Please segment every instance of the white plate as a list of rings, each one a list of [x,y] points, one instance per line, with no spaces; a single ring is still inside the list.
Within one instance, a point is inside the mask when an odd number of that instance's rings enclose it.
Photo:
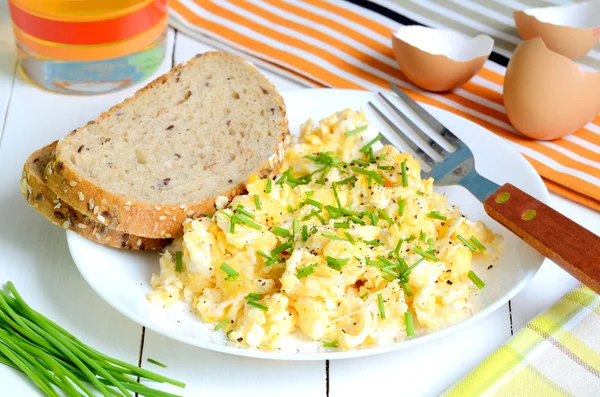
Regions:
[[[190,312],[186,304],[180,302],[166,309],[148,304],[146,294],[152,290],[149,281],[152,274],[159,271],[159,255],[156,251],[139,253],[109,248],[85,239],[73,232],[67,232],[69,248],[77,267],[90,286],[107,302],[130,319],[168,337],[199,347],[232,354],[261,358],[292,360],[314,360],[348,358],[376,354],[421,344],[485,317],[505,303],[524,287],[540,267],[544,258],[538,253],[486,215],[480,202],[461,187],[439,189],[446,192],[450,203],[458,205],[470,219],[482,219],[495,231],[503,234],[506,242],[500,259],[487,271],[488,263],[474,262],[474,269],[487,284],[475,298],[478,307],[474,315],[454,325],[407,340],[400,340],[390,345],[347,351],[339,351],[323,348],[298,332],[283,339],[280,352],[267,352],[238,346],[226,340],[223,333],[213,331],[214,324],[204,324]],[[468,144],[474,154],[478,172],[499,184],[510,182],[544,202],[548,201],[548,193],[541,179],[528,162],[498,137],[476,124],[440,109],[426,106],[428,111]],[[316,121],[344,108],[361,109],[367,110],[370,121],[381,127],[381,131],[394,143],[400,142],[378,117],[371,113],[367,101],[378,101],[374,94],[362,91],[320,89],[282,92],[287,105],[290,128],[297,134],[302,123],[311,118]]]

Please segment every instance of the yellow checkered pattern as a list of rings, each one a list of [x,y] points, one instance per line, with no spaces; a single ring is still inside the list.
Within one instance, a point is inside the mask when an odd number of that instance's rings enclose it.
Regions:
[[[472,372],[441,395],[445,397],[492,396],[538,397],[571,396],[600,396],[600,297],[588,288],[581,286],[563,297],[558,303],[536,318],[489,357]]]

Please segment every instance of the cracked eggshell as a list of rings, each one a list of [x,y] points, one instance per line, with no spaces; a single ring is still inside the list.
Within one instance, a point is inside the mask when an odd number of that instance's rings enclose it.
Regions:
[[[429,91],[440,92],[452,90],[467,82],[481,69],[492,50],[494,41],[489,36],[481,35],[471,38],[454,31],[435,29],[419,26],[404,26],[392,35],[393,51],[398,64],[403,72],[410,81],[419,87]]]
[[[521,133],[531,138],[542,140],[550,140],[559,138],[574,132],[592,120],[600,110],[600,73],[588,72],[568,58],[549,50],[540,37],[521,43],[514,52],[506,70],[503,97],[508,118],[514,127]]]
[[[519,33],[523,40],[529,40],[536,37],[540,37],[549,49],[574,60],[582,57],[593,48],[600,38],[600,0],[594,0],[583,3],[577,3],[568,5],[527,9],[513,12],[513,16]]]

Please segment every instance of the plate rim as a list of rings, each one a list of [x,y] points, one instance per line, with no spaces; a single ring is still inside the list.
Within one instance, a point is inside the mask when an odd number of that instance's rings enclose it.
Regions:
[[[521,281],[508,290],[502,297],[475,314],[456,323],[413,339],[399,340],[387,345],[369,347],[352,350],[328,351],[312,353],[285,353],[274,351],[266,351],[250,348],[243,348],[200,342],[193,338],[185,336],[181,336],[169,331],[123,307],[100,289],[96,288],[93,280],[88,279],[89,275],[77,261],[73,260],[79,272],[91,289],[113,308],[129,319],[149,329],[170,339],[193,346],[217,352],[253,358],[276,360],[306,361],[336,360],[363,357],[392,352],[422,344],[459,330],[482,319],[497,310],[510,300],[527,285],[543,265],[545,258],[540,254],[540,262],[537,268],[528,271]],[[536,198],[545,203],[549,202],[550,194],[541,177],[524,157],[501,138],[484,127],[470,120],[446,110],[430,105],[422,104],[428,111],[434,108],[434,112],[448,113],[451,117],[458,118],[475,128],[485,131],[495,143],[514,153],[518,154],[521,164],[533,172],[539,194]],[[369,91],[325,88],[321,89],[306,88],[308,89],[281,90],[282,95],[300,93],[326,91],[330,93],[354,93],[374,96],[375,92]],[[74,232],[67,229],[67,242],[70,254],[73,258],[74,245],[77,239],[84,239]]]

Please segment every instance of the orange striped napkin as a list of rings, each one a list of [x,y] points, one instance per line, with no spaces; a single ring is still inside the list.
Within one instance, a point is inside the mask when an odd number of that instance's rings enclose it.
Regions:
[[[302,0],[291,1],[271,0],[238,0],[226,1],[192,0],[170,0],[170,22],[172,26],[191,36],[253,59],[260,66],[268,68],[309,86],[373,90],[388,90],[388,81],[401,85],[413,99],[445,109],[477,123],[505,139],[527,158],[544,179],[548,189],[600,211],[600,116],[584,128],[565,138],[549,142],[529,140],[519,135],[510,124],[503,106],[502,95],[503,77],[510,53],[518,43],[512,20],[510,6],[492,2],[449,2],[430,4],[430,0],[393,2],[382,0],[365,1],[353,0],[346,1]],[[396,64],[391,47],[391,33],[404,24],[422,24],[439,28],[451,28],[473,35],[481,32],[496,38],[497,45],[482,71],[462,87],[450,93],[438,94],[424,92],[409,83]]]

